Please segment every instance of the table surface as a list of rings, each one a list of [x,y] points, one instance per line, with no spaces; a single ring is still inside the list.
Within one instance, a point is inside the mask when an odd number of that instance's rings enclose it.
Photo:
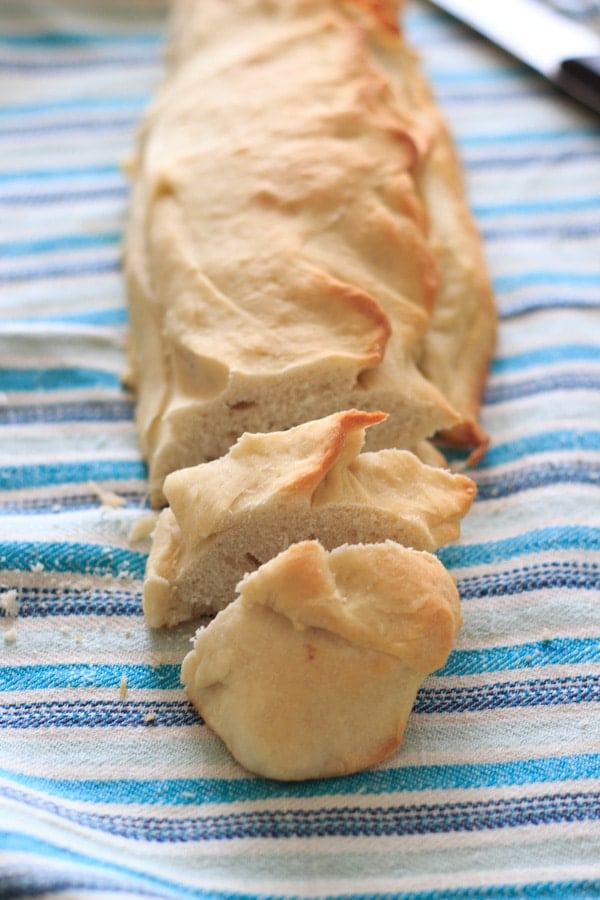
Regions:
[[[155,0],[27,2],[0,5],[0,599],[6,608],[0,622],[0,892],[6,897],[60,894],[67,896],[243,897],[584,898],[600,895],[600,120],[557,93],[538,76],[422,1],[409,4],[405,29],[420,52],[457,141],[497,295],[501,330],[485,393],[483,418],[493,444],[474,474],[480,492],[457,544],[439,553],[458,579],[466,621],[446,668],[427,679],[418,697],[403,747],[382,766],[349,778],[285,785],[246,776],[192,713],[179,684],[179,662],[189,646],[189,632],[151,636],[141,617],[140,596],[147,545],[130,543],[130,528],[146,511],[146,483],[132,419],[133,398],[122,389],[127,319],[119,252],[129,192],[120,165],[131,148],[136,124],[160,77],[165,11]],[[561,4],[600,29],[598,3]],[[118,493],[124,504],[111,507],[105,491]]]

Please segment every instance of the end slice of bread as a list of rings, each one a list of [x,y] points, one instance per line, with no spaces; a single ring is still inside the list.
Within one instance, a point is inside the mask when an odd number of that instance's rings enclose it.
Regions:
[[[400,744],[418,690],[426,675],[445,664],[461,624],[460,602],[454,580],[433,554],[403,547],[391,541],[368,545],[344,545],[328,553],[316,540],[297,543],[242,580],[238,598],[196,635],[194,647],[182,664],[182,679],[188,696],[209,727],[222,738],[238,762],[254,773],[274,779],[295,780],[346,774],[371,766],[390,755]]]

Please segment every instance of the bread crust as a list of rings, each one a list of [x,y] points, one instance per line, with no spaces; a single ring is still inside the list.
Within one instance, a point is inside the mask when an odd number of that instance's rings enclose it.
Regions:
[[[423,341],[419,365],[424,374],[440,389],[460,415],[460,421],[448,429],[444,429],[435,437],[440,445],[471,449],[469,463],[474,464],[482,457],[489,443],[489,438],[479,420],[482,393],[490,359],[496,343],[497,316],[493,291],[477,226],[469,208],[461,163],[452,135],[417,55],[399,33],[393,40],[372,45],[379,64],[388,76],[398,103],[407,110],[416,122],[426,149],[416,176],[416,188],[427,211],[429,243],[437,266],[439,282],[431,319]]]
[[[193,648],[183,662],[182,677],[188,696],[207,724],[223,739],[236,759],[248,770],[268,778],[295,780],[347,774],[380,762],[399,746],[418,689],[428,673],[444,665],[462,622],[458,594],[452,578],[434,556],[389,542],[367,546],[343,546],[328,554],[317,541],[297,543],[241,581],[238,598],[207,627],[197,632]]]
[[[411,448],[438,433],[482,446],[485,440],[475,416],[490,343],[489,332],[489,290],[477,238],[467,211],[446,131],[417,71],[417,64],[394,23],[395,5],[387,2],[325,2],[236,0],[228,4],[176,2],[166,79],[142,126],[132,167],[132,202],[125,247],[125,267],[131,314],[131,381],[137,392],[137,423],[142,449],[149,463],[152,503],[163,504],[162,483],[168,472],[221,456],[242,432],[279,430],[347,408],[384,409],[390,414],[370,449],[388,446]],[[448,208],[460,238],[447,228]],[[461,281],[458,292],[443,285]],[[440,184],[447,199],[437,200]]]

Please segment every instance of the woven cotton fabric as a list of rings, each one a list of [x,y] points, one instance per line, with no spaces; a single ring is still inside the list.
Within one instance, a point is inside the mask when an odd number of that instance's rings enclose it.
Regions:
[[[141,583],[149,542],[138,536],[148,514],[145,473],[132,421],[134,400],[121,385],[126,363],[127,312],[119,257],[129,189],[121,167],[133,145],[136,125],[160,78],[166,9],[154,0],[2,2],[0,13],[0,897],[405,898],[416,900],[600,897],[600,119],[560,95],[533,73],[422,1],[408,4],[405,30],[420,53],[459,145],[470,201],[479,224],[497,296],[501,330],[485,393],[483,417],[492,445],[473,475],[480,490],[459,542],[439,553],[458,580],[465,624],[446,667],[427,679],[418,696],[403,746],[386,764],[351,777],[288,785],[250,777],[237,766],[188,705],[179,682],[179,663],[189,647],[189,630],[150,634],[141,615]],[[597,3],[565,2],[563,8],[600,30]]]

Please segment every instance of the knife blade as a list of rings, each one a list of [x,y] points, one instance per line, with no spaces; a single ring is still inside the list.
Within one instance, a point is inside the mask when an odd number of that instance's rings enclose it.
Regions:
[[[600,35],[553,9],[539,0],[438,0],[432,0],[433,4],[448,13],[532,68],[557,87],[590,109],[600,114]]]

